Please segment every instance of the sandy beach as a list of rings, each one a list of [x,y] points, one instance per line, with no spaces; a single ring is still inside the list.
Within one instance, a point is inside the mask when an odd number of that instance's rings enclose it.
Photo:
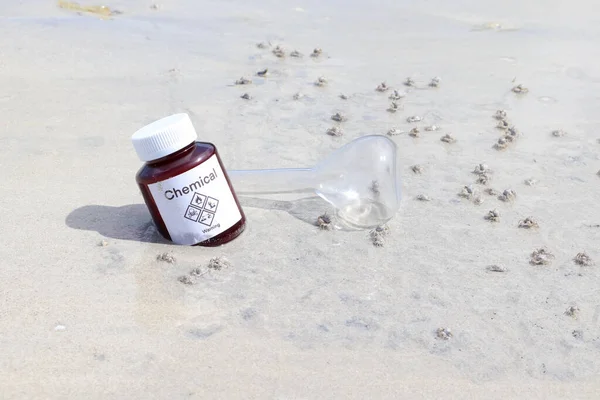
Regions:
[[[199,1],[189,0],[80,2],[81,7],[105,5],[106,9],[74,9],[49,0],[28,0],[0,6],[0,161],[4,175],[0,205],[0,399],[595,399],[600,391],[600,121],[600,27],[593,1],[407,1],[353,2]],[[316,195],[239,195],[248,222],[245,232],[236,240],[217,248],[176,246],[159,237],[134,179],[141,164],[131,144],[131,134],[146,124],[174,113],[188,113],[201,140],[215,144],[227,169],[309,168],[348,142],[365,135],[387,135],[398,145],[403,201],[383,241],[374,244],[370,230],[319,229],[316,218],[336,211]],[[223,268],[209,268],[210,260],[219,257],[231,263]],[[185,284],[180,278],[199,268],[203,273]],[[346,122],[331,121],[334,113],[344,114]],[[234,84],[243,77],[252,81],[245,85]]]

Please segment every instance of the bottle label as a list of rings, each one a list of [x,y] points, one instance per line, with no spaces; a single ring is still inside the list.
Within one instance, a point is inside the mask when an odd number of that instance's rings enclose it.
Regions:
[[[228,229],[241,220],[241,214],[216,155],[213,155],[202,164],[181,174],[163,181],[148,185],[150,191],[173,242],[182,245],[193,245],[211,238]]]

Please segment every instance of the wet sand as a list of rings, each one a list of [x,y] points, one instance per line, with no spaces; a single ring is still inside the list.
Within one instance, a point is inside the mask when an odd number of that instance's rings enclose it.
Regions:
[[[599,385],[598,302],[600,143],[598,108],[600,30],[593,18],[594,2],[427,2],[383,2],[376,7],[338,1],[289,3],[272,2],[118,1],[105,3],[115,12],[107,18],[57,7],[57,3],[33,0],[2,7],[0,72],[1,158],[5,176],[0,204],[1,236],[0,378],[1,398],[266,398],[595,398]],[[176,247],[159,238],[133,179],[140,165],[130,142],[131,133],[149,122],[176,112],[189,113],[201,139],[215,143],[228,169],[310,167],[350,140],[368,134],[388,135],[398,145],[403,187],[403,205],[383,238],[368,232],[320,228],[317,217],[334,211],[318,197],[240,196],[249,224],[240,238],[220,248]],[[214,257],[226,257],[228,268],[207,268]],[[235,85],[242,76],[253,82]]]

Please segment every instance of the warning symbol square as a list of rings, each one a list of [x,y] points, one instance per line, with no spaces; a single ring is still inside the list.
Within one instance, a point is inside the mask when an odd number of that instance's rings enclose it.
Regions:
[[[204,210],[201,215],[199,220],[197,221],[207,226],[211,226],[214,218],[214,214],[206,211],[207,210]]]
[[[201,213],[201,210],[192,206],[188,206],[184,216],[187,219],[192,221],[197,222]]]
[[[204,207],[206,200],[206,196],[203,195],[196,192],[193,196],[190,204],[201,209]]]
[[[217,210],[219,202],[217,199],[211,197],[207,197],[207,200],[205,208],[208,211],[215,213]]]

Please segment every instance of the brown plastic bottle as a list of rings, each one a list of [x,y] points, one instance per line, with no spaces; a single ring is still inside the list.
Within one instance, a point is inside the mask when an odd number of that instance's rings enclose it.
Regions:
[[[137,173],[136,180],[155,224],[162,236],[178,245],[220,246],[238,237],[245,229],[246,219],[217,150],[214,144],[196,141],[197,135],[188,114],[176,114],[156,121],[138,130],[131,138],[138,157],[146,163]]]

